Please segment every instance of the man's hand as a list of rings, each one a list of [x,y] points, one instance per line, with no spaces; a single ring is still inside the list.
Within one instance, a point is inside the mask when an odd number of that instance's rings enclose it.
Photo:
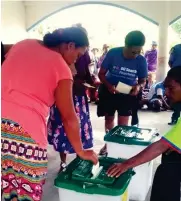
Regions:
[[[129,167],[127,163],[117,163],[115,164],[108,169],[107,174],[109,177],[114,177],[118,178],[118,177],[129,169]]]
[[[135,96],[137,96],[140,91],[141,87],[140,85],[137,85],[133,86],[131,91],[130,94],[130,95]]]
[[[152,160],[157,157],[161,154],[168,150],[169,146],[169,145],[162,140],[160,140],[152,144],[145,149],[141,152],[135,156],[122,163],[118,163],[113,165],[113,166],[108,169],[107,174],[108,176],[113,177],[118,177],[129,169],[132,168],[133,168],[147,162]]]

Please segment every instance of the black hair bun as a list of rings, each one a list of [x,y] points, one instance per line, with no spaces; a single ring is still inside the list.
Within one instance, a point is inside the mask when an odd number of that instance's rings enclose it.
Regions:
[[[89,43],[87,35],[85,31],[81,28],[73,27],[68,27],[70,28],[58,29],[56,30],[51,33],[48,33],[44,36],[43,41],[45,46],[49,48],[55,47],[64,43],[69,44],[67,43],[71,43],[69,42],[75,43],[75,47],[80,47],[89,46]]]
[[[60,36],[52,33],[47,33],[43,38],[44,45],[48,47],[54,47],[58,45],[60,40]]]

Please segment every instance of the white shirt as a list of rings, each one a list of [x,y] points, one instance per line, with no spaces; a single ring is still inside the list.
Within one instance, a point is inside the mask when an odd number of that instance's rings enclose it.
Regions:
[[[163,89],[161,87],[157,88],[156,89],[157,84],[154,84],[150,89],[150,90],[147,95],[147,99],[150,100],[151,100],[154,95],[161,96],[163,96]]]

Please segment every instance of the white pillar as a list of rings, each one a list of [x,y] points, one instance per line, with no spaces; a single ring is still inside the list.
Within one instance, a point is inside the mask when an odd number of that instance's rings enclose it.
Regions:
[[[169,2],[167,1],[165,1],[165,4],[163,8],[162,12],[160,12],[159,30],[159,35],[158,52],[158,64],[156,76],[157,81],[161,81],[165,79],[168,69],[169,51],[168,47],[169,43],[168,38],[169,20],[170,9],[169,8]]]
[[[21,40],[26,39],[28,35],[25,27],[26,21],[25,9],[24,5],[22,1],[2,1],[1,4],[1,12],[2,10],[1,17],[1,27],[2,33],[1,38],[2,36],[2,42],[5,44],[13,44],[20,41]]]

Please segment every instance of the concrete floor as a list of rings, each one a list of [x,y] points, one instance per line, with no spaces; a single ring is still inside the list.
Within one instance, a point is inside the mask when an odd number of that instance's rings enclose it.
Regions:
[[[58,153],[55,152],[51,146],[49,146],[48,149],[49,160],[48,169],[48,177],[45,186],[44,185],[43,201],[59,201],[58,191],[57,190],[53,185],[54,180],[58,172],[59,168],[60,161]],[[152,127],[157,128],[159,129],[159,133],[163,135],[169,128],[170,127],[166,124],[170,121],[171,113],[172,112],[164,112],[156,113],[145,111],[141,111],[139,115],[140,117],[140,126],[147,127]],[[95,151],[98,152],[103,145],[104,144],[103,140],[104,134],[104,119],[102,118],[98,118],[96,114],[96,106],[94,105],[90,105],[91,117],[93,127],[95,143]],[[155,170],[160,162],[160,158],[157,158],[154,163],[154,170]],[[68,157],[68,161],[72,160],[75,157],[71,155],[71,156]],[[147,199],[144,201],[149,201],[150,193],[149,191]]]

